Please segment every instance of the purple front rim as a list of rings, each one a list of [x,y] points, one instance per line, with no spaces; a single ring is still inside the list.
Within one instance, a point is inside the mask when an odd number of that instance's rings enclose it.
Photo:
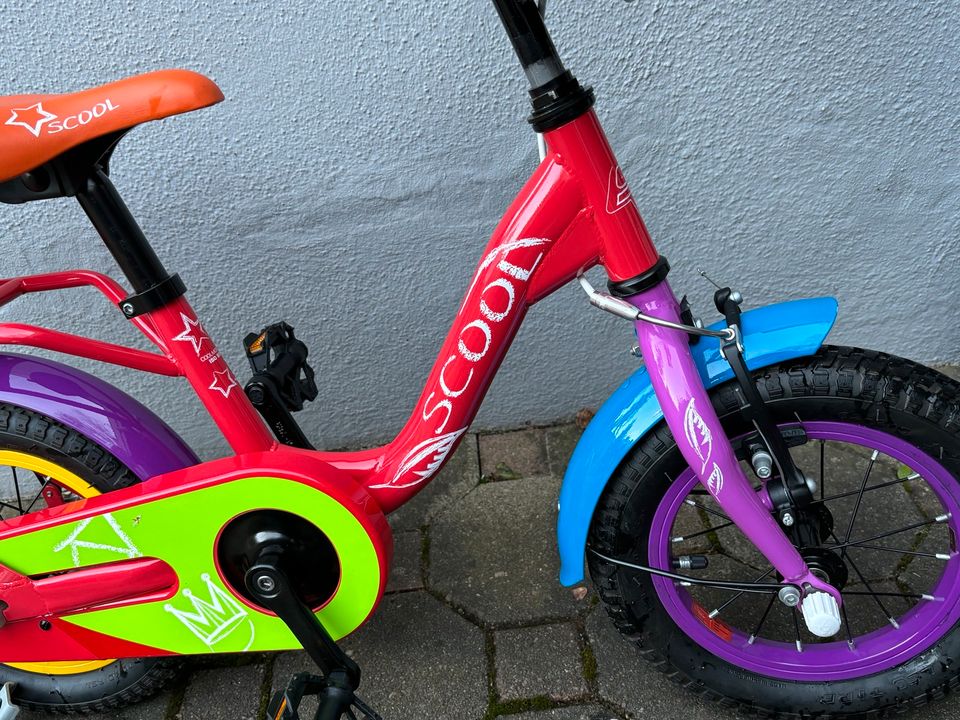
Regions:
[[[960,559],[953,553],[931,593],[938,601],[922,600],[898,620],[899,628],[887,626],[856,638],[855,648],[851,650],[844,639],[808,646],[800,654],[794,645],[757,638],[751,645],[748,635],[735,627],[729,640],[719,637],[698,620],[691,607],[693,600],[687,591],[666,578],[654,577],[652,581],[660,599],[671,618],[686,635],[712,654],[748,671],[776,678],[812,682],[842,680],[865,676],[894,667],[915,657],[936,643],[960,618]],[[833,422],[806,422],[801,425],[810,439],[844,442],[879,451],[908,466],[925,480],[950,515],[949,524],[956,538],[960,514],[960,486],[950,473],[934,459],[908,443],[888,433],[857,425]],[[655,514],[647,553],[655,566],[670,569],[672,564],[670,535],[674,520],[684,500],[697,483],[696,475],[688,468],[670,485]]]

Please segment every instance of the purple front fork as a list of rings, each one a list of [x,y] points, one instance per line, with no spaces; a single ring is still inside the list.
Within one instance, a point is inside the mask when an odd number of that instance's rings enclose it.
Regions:
[[[705,487],[733,522],[768,560],[787,582],[829,592],[840,604],[841,598],[837,589],[813,576],[803,559],[764,504],[743,472],[704,387],[689,348],[689,336],[684,332],[637,320],[636,332],[649,376],[667,423],[685,459]],[[679,304],[666,281],[627,300],[644,314],[681,324]]]

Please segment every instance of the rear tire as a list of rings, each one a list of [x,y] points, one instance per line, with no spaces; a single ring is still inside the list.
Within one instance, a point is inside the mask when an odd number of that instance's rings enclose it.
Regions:
[[[44,672],[41,664],[26,664],[27,669],[0,664],[0,684],[11,682],[17,683],[13,694],[16,704],[32,709],[66,713],[86,713],[110,711],[153,696],[178,676],[182,666],[180,660],[164,658],[116,659],[103,667],[71,673],[69,668],[45,668],[53,672]],[[84,481],[81,487],[72,487],[76,482],[57,481],[53,474],[42,476],[35,472],[33,492],[40,486],[40,477],[47,477],[64,492],[81,497],[91,496],[130,486],[140,481],[126,466],[96,443],[50,418],[21,407],[0,402],[0,453],[6,453],[8,458],[20,456],[39,459],[63,469],[65,477],[72,476]],[[20,477],[24,476],[23,466],[9,465],[2,468],[9,475],[9,466],[21,469]],[[4,518],[17,513],[4,508]],[[45,506],[42,502],[29,509],[34,511]],[[29,504],[25,496],[19,504]]]
[[[822,681],[801,681],[738,664],[709,650],[730,642],[727,627],[713,626],[704,612],[699,622],[720,639],[714,646],[691,637],[698,633],[685,631],[664,604],[664,595],[651,576],[608,563],[588,552],[589,573],[608,613],[620,632],[635,641],[641,656],[674,681],[718,703],[767,718],[885,718],[946,695],[960,683],[960,622],[951,620],[911,657],[878,672]],[[946,482],[960,498],[960,385],[939,373],[901,358],[853,348],[824,347],[817,355],[754,371],[757,387],[778,423],[840,424],[900,438],[939,463],[946,472]],[[628,558],[642,564],[657,564],[649,548],[669,546],[671,528],[658,529],[653,519],[679,476],[694,477],[683,460],[669,430],[662,422],[633,448],[609,482],[596,509],[589,534],[589,546],[609,556]],[[711,392],[712,402],[730,438],[748,433],[738,410],[741,400],[737,385],[729,382]],[[954,617],[960,607],[960,597],[952,595],[922,606],[922,611]],[[952,563],[957,563],[955,518],[933,526],[952,535],[951,559],[943,563],[942,580]],[[701,588],[678,589],[677,593],[693,593]],[[691,616],[703,609],[694,601]],[[650,539],[667,536],[666,543]]]

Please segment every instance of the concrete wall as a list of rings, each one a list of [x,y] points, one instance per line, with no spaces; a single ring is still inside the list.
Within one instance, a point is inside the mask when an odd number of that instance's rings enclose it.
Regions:
[[[115,159],[113,176],[170,269],[181,272],[206,326],[244,378],[240,339],[267,322],[286,317],[313,346],[322,399],[300,416],[310,436],[328,448],[382,439],[396,431],[409,412],[483,246],[503,210],[536,162],[522,80],[490,3],[369,0],[94,2],[49,3],[0,0],[0,30],[4,43],[0,94],[71,91],[160,67],[187,67],[207,73],[221,85],[229,101],[214,109],[141,128],[124,141]],[[743,289],[749,304],[828,293],[839,296],[842,315],[833,339],[891,350],[925,361],[960,360],[958,242],[960,224],[958,3],[891,0],[864,3],[551,0],[552,26],[569,65],[598,91],[598,106],[652,233],[674,266],[672,283],[709,316],[711,288],[694,275],[698,266]],[[483,408],[477,425],[487,427],[551,420],[597,404],[634,366],[627,326],[590,308],[571,286],[534,308]],[[117,274],[74,202],[58,201],[0,208],[1,275],[85,266]],[[220,453],[225,446],[183,384],[102,367],[97,371],[153,406],[205,455]],[[116,312],[91,293],[77,291],[52,299],[19,301],[0,316],[137,342]]]

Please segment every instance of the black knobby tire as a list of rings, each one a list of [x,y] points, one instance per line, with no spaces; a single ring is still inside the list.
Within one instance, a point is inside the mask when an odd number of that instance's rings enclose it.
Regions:
[[[758,675],[715,656],[685,635],[665,610],[649,575],[617,567],[588,552],[589,573],[604,605],[619,631],[637,643],[641,656],[674,681],[712,701],[769,718],[879,718],[894,715],[947,694],[960,682],[960,623],[954,625],[932,647],[913,660],[873,675],[826,683],[796,682]],[[960,477],[960,384],[935,371],[894,356],[853,348],[825,347],[815,355],[753,372],[758,388],[778,422],[789,423],[797,419],[837,421],[876,428],[905,439],[939,461],[955,479]],[[602,553],[647,563],[647,542],[653,516],[671,480],[687,468],[669,431],[663,422],[636,445],[612,477],[596,509],[589,534],[589,545]],[[742,400],[734,383],[727,383],[711,392],[713,404],[730,437],[749,432],[738,412]]]
[[[119,659],[99,669],[73,674],[46,674],[24,670],[0,664],[0,683],[15,682],[14,699],[21,706],[39,710],[69,713],[86,713],[110,711],[153,696],[180,674],[181,661],[165,658]],[[75,474],[102,493],[126,487],[139,482],[138,478],[114,456],[82,435],[39,413],[5,403],[0,403],[0,450],[13,450],[52,462]]]

